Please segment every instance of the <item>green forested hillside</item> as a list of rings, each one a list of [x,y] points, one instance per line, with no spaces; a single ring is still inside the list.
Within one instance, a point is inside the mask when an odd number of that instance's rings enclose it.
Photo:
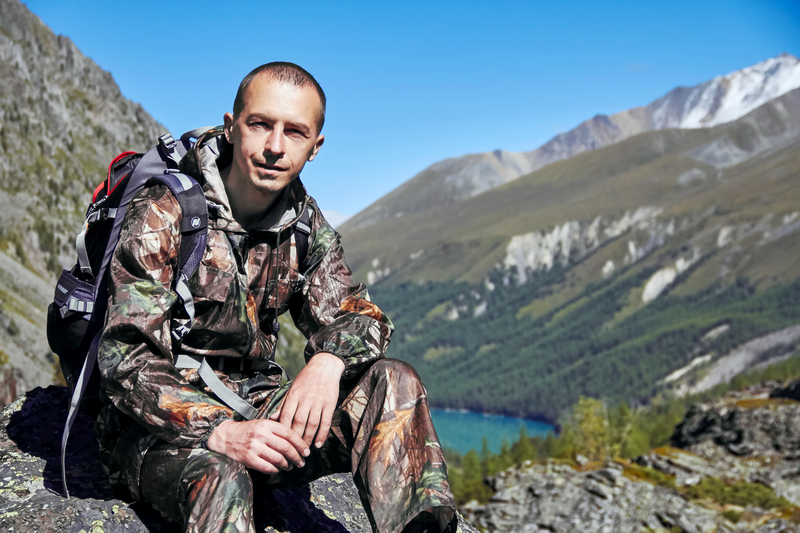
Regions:
[[[645,401],[663,389],[657,382],[702,353],[724,354],[744,341],[800,322],[800,279],[760,291],[743,277],[730,285],[718,283],[690,296],[667,295],[613,325],[614,317],[624,309],[630,295],[654,272],[651,267],[588,287],[577,299],[536,318],[518,314],[521,307],[566,273],[562,268],[520,288],[501,286],[483,294],[497,313],[451,321],[436,314],[436,307],[482,288],[462,283],[405,284],[373,288],[373,298],[393,317],[398,331],[388,355],[412,362],[425,379],[433,406],[496,412],[519,416],[543,416],[554,422],[562,410],[576,402],[581,395],[613,401]],[[714,339],[703,340],[704,335],[720,324],[730,325],[729,332]]]
[[[345,235],[346,250],[357,275],[369,282],[373,299],[387,311],[398,328],[388,355],[412,362],[424,377],[433,405],[553,419],[582,395],[631,402],[644,401],[670,389],[684,393],[706,375],[721,371],[715,366],[732,349],[748,341],[800,323],[800,91],[793,92],[728,125],[710,129],[650,132],[549,166],[509,184],[437,212],[420,213]],[[780,355],[787,347],[776,346],[748,357],[745,367]]]

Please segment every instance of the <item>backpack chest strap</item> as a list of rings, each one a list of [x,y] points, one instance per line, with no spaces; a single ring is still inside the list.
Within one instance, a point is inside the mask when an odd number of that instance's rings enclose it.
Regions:
[[[254,419],[257,414],[257,410],[251,405],[224,385],[214,372],[207,358],[179,354],[176,358],[175,365],[177,369],[186,368],[194,368],[198,369],[198,375],[220,400],[248,420]]]

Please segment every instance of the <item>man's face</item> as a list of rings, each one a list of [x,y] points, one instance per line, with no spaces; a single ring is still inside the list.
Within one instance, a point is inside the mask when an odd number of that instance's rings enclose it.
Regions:
[[[318,134],[318,121],[321,105],[319,97],[313,87],[298,87],[278,81],[263,75],[252,80],[245,93],[244,106],[237,118],[230,113],[224,115],[226,139],[233,145],[234,155],[229,180],[233,180],[270,200],[300,174],[306,162],[314,159],[324,141],[324,136]]]

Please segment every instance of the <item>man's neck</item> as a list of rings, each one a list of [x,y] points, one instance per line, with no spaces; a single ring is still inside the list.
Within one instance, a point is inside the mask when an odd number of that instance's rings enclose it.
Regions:
[[[276,199],[280,196],[280,192],[276,193],[257,192],[247,187],[244,181],[231,176],[232,164],[220,170],[220,174],[225,188],[233,217],[244,229],[248,231],[258,224],[275,204]]]

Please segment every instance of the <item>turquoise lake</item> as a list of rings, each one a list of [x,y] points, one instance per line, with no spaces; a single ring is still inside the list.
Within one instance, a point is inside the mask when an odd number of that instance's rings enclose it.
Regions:
[[[466,411],[431,409],[433,421],[442,446],[455,449],[462,454],[474,449],[480,453],[483,436],[487,437],[490,450],[495,453],[499,453],[503,438],[507,439],[510,444],[519,439],[520,428],[524,425],[529,437],[539,436],[545,437],[549,431],[554,431],[554,427],[547,423],[497,415],[488,415]]]

